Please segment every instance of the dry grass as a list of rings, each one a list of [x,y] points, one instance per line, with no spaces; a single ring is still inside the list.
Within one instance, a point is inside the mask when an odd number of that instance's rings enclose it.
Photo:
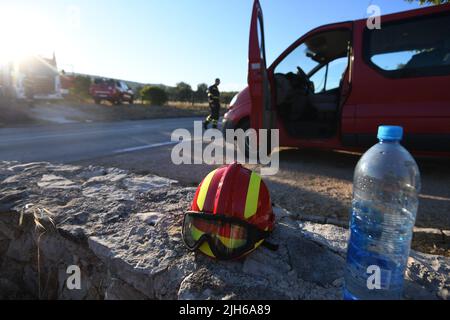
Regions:
[[[104,102],[100,105],[90,104],[83,104],[71,102],[70,104],[64,103],[64,104],[76,109],[89,116],[89,120],[96,121],[109,121],[132,120],[140,120],[149,119],[168,118],[191,117],[206,117],[210,112],[208,103],[197,103],[193,104],[189,102],[169,102],[165,105],[161,106],[139,103],[139,102],[131,105],[126,103],[122,105],[114,105],[108,102]],[[221,114],[225,114],[225,105],[221,109]],[[86,119],[74,119],[72,120],[81,121]]]
[[[93,116],[94,120],[107,121],[130,120],[156,119],[159,118],[169,118],[205,116],[210,113],[207,105],[182,103],[171,103],[161,106],[156,106],[145,104],[135,104],[131,105],[127,104],[119,105],[112,105],[108,103],[103,103],[100,105],[87,105],[75,106],[76,108],[80,108],[83,112]]]
[[[35,227],[36,238],[37,254],[38,292],[38,297],[39,299],[43,298],[43,293],[47,292],[49,279],[49,274],[47,278],[46,284],[42,290],[41,267],[41,251],[40,247],[41,239],[48,231],[44,225],[49,225],[52,229],[56,228],[53,218],[53,214],[46,208],[37,206],[33,204],[26,204],[21,214],[19,220],[19,226],[23,225],[23,221],[25,212],[31,213]]]
[[[195,110],[200,111],[209,110],[209,104],[207,103],[196,103],[192,104],[191,102],[169,102],[167,105],[174,108],[184,110]]]
[[[40,110],[47,115],[49,108],[52,109],[56,118],[59,114],[68,120],[84,122],[86,121],[103,122],[129,120],[138,120],[168,118],[193,117],[206,117],[209,113],[209,109],[208,104],[196,104],[176,102],[170,102],[166,105],[160,106],[138,103],[130,105],[126,103],[122,105],[113,105],[108,102],[104,102],[100,105],[75,101],[61,101],[43,102],[39,101],[35,103],[34,107],[27,106],[26,104],[8,104],[0,103],[0,127],[12,127],[30,124],[44,124],[45,121],[38,119],[33,114],[41,114]]]
[[[194,117],[206,117],[210,112],[208,103],[170,102],[162,106],[151,105],[138,102],[132,105],[125,103],[122,105],[114,105],[108,102],[103,102],[99,106],[91,102],[78,101],[73,100],[55,101],[46,102],[42,101],[36,102],[32,108],[24,104],[0,104],[0,127],[13,127],[18,125],[31,124],[42,124],[46,122],[35,118],[30,111],[32,110],[34,114],[47,113],[50,107],[56,118],[59,114],[68,120],[84,122],[86,121],[103,122],[129,120],[139,120],[169,118]],[[225,105],[222,105],[221,114],[225,113]]]

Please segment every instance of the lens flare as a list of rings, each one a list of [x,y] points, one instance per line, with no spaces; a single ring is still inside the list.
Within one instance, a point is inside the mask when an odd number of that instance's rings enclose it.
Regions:
[[[2,39],[2,50],[0,50],[0,63],[13,62],[30,55],[36,55],[36,54],[48,56],[52,54],[53,50],[53,44],[55,39],[53,39],[55,33],[46,17],[41,14],[32,11],[26,8],[12,7],[0,7],[0,39]]]

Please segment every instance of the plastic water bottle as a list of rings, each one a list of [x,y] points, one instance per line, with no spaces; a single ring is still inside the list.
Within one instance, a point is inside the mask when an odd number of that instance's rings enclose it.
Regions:
[[[406,268],[418,206],[418,195],[420,191],[420,175],[418,167],[414,159],[406,149],[400,145],[403,134],[403,127],[393,126],[380,126],[378,132],[379,143],[372,147],[360,159],[355,170],[354,177],[351,227],[351,233],[348,245],[347,258],[347,264],[345,272],[344,299],[355,300],[401,299],[403,290],[404,274]]]

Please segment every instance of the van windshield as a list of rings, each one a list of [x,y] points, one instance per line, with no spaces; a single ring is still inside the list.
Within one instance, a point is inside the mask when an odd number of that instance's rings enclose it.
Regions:
[[[311,37],[301,44],[286,56],[275,68],[275,72],[285,74],[292,72],[293,73],[297,73],[297,67],[300,67],[306,74],[311,75],[322,65],[339,58],[347,56],[348,44],[351,36],[347,30],[335,30],[333,31],[325,32]]]

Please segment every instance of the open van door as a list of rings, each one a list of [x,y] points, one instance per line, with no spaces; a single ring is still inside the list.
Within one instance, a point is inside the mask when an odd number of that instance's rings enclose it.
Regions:
[[[271,107],[270,90],[267,70],[264,37],[264,31],[262,10],[259,0],[254,0],[250,29],[248,66],[248,84],[251,100],[251,108],[250,123],[252,128],[257,129],[271,129],[272,127],[273,119]]]

